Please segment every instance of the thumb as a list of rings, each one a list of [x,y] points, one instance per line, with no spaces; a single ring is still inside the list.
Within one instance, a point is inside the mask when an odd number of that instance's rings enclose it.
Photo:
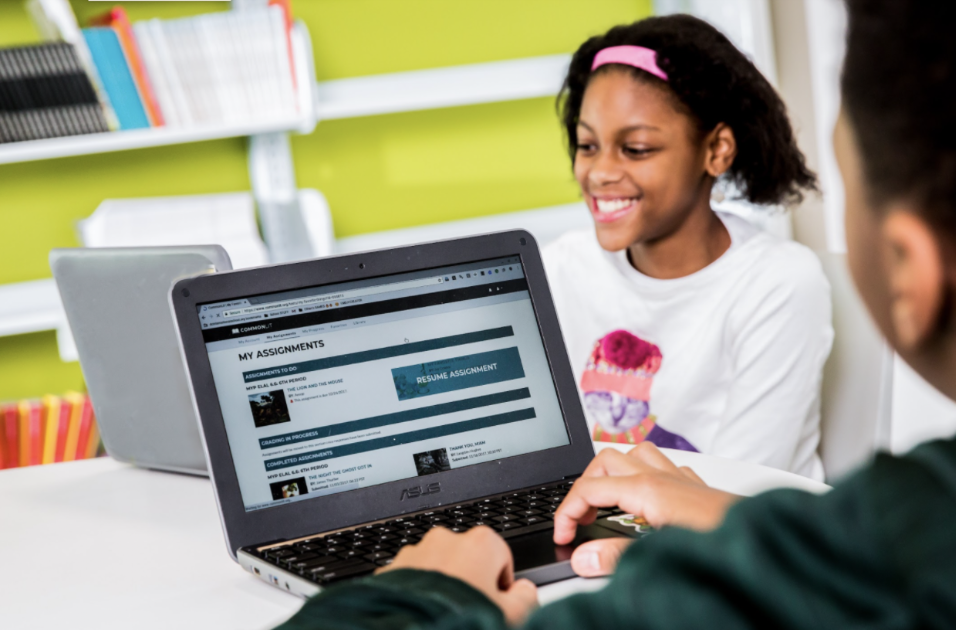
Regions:
[[[595,577],[608,575],[613,573],[621,556],[633,541],[628,538],[608,538],[586,542],[574,550],[571,560],[572,568],[577,575],[584,577]]]
[[[514,582],[508,590],[500,592],[497,602],[510,626],[516,626],[521,625],[538,604],[537,588],[534,583],[526,579],[521,579]]]

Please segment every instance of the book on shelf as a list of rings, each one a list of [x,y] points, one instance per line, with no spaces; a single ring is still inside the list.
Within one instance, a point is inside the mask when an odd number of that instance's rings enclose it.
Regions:
[[[0,143],[104,132],[109,130],[91,81],[81,65],[74,46],[65,42],[12,48],[0,49]]]
[[[142,99],[136,84],[118,35],[114,28],[106,26],[83,29],[83,35],[95,63],[99,71],[101,79],[119,123],[119,130],[147,128],[151,125]]]
[[[64,42],[73,46],[80,66],[89,79],[101,108],[101,114],[105,119],[108,129],[113,130],[118,129],[118,123],[90,52],[81,33],[78,22],[68,0],[27,0],[26,8],[44,39],[51,42]]]
[[[140,49],[132,29],[132,25],[124,8],[120,7],[115,7],[105,14],[95,17],[91,21],[91,25],[96,26],[111,27],[116,31],[136,86],[140,98],[148,116],[150,126],[162,126],[164,122],[152,84],[146,70]]]
[[[0,405],[0,469],[11,468],[85,459],[96,457],[101,451],[101,442],[89,396],[77,393],[69,393],[63,396],[45,396],[39,400],[30,399]]]
[[[118,130],[122,131],[162,126],[175,127],[234,125],[293,120],[299,116],[297,90],[311,87],[296,85],[291,32],[291,12],[288,0],[271,0],[267,6],[241,11],[228,11],[170,20],[153,19],[131,24],[125,11],[119,6],[91,20],[90,27],[80,28],[67,0],[29,0],[28,6],[41,33],[52,42],[43,45],[0,50],[0,143]],[[69,62],[43,63],[53,53]]]

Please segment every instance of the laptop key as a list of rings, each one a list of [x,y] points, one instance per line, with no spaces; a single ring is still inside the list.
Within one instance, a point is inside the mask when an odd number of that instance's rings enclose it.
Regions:
[[[326,582],[330,582],[365,573],[370,573],[376,569],[376,565],[371,563],[363,563],[353,566],[334,570],[316,575],[318,579]]]
[[[379,551],[367,554],[363,557],[370,562],[374,562],[378,560],[394,557],[394,554],[389,552],[383,551]]]
[[[325,552],[330,555],[336,554],[340,552],[345,551],[345,546],[333,546],[331,545],[325,549]]]
[[[294,566],[298,563],[310,560],[320,556],[315,553],[303,553],[290,556],[286,556],[280,559],[279,562],[292,566]]]
[[[528,525],[521,523],[515,523],[516,527],[507,528],[503,530],[499,530],[499,534],[505,539],[509,539],[536,532],[553,530],[553,523],[549,521],[546,521]]]
[[[539,510],[531,509],[526,509],[517,512],[517,514],[521,516],[526,518],[528,517],[541,515],[543,513]]]
[[[347,559],[360,557],[364,554],[364,550],[360,549],[348,549],[337,554],[338,558]]]
[[[386,566],[391,564],[394,560],[394,558],[384,558],[375,562],[376,565],[381,566]]]
[[[499,532],[521,527],[520,523],[513,521],[508,521],[504,522],[495,523],[494,528]]]
[[[550,522],[551,520],[550,518],[543,516],[530,516],[522,520],[522,522],[528,525],[531,525],[543,522]]]
[[[333,558],[319,559],[308,561],[304,567],[300,567],[300,571],[304,573],[316,574],[338,569],[350,567],[362,562],[362,558],[343,559],[334,556]]]
[[[515,514],[504,514],[499,516],[494,517],[490,520],[500,523],[503,522],[514,521],[519,520],[519,516]]]
[[[266,553],[267,557],[274,559],[279,559],[290,556],[298,555],[296,550],[288,547],[282,547],[277,549],[269,550]]]

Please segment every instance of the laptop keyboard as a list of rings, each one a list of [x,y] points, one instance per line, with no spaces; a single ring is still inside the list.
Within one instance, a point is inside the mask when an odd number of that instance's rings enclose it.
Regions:
[[[331,534],[259,551],[252,547],[244,550],[275,565],[321,585],[327,585],[337,581],[369,574],[379,567],[390,564],[402,546],[418,543],[430,528],[445,527],[457,533],[482,525],[492,527],[506,539],[553,529],[553,515],[574,482],[565,481],[532,489],[514,492],[414,514],[377,523],[339,531]],[[599,517],[622,513],[617,508],[599,511]]]

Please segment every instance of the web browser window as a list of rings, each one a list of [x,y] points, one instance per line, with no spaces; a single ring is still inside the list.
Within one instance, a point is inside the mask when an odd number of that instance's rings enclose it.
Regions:
[[[200,305],[198,312],[245,509],[254,510],[567,445],[569,441],[519,256]]]

